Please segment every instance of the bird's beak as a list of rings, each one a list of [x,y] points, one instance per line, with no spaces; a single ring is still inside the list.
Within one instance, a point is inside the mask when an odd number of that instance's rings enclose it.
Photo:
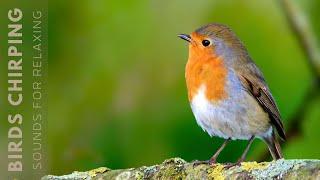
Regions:
[[[191,42],[191,36],[186,34],[179,34],[178,37],[189,42]]]

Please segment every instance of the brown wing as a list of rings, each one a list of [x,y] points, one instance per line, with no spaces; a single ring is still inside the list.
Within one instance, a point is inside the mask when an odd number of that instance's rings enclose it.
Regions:
[[[279,111],[275,102],[269,90],[261,73],[256,67],[253,63],[250,63],[248,67],[244,70],[241,71],[244,73],[238,72],[238,76],[242,82],[243,85],[248,92],[252,94],[262,107],[269,115],[272,125],[276,128],[278,133],[282,140],[285,140],[286,138],[283,125],[281,121],[281,117]],[[243,72],[246,71],[246,73]]]

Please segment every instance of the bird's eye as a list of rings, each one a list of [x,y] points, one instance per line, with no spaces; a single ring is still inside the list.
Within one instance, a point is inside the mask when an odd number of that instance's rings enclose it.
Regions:
[[[202,43],[204,47],[205,45],[205,47],[210,45],[211,42],[208,40],[203,40]]]

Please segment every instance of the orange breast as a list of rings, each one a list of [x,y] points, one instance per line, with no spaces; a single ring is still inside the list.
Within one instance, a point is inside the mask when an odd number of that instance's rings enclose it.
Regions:
[[[186,79],[188,91],[188,96],[190,103],[193,98],[197,93],[200,87],[204,85],[206,89],[205,94],[208,100],[212,102],[217,102],[226,98],[227,98],[226,86],[226,82],[227,70],[221,58],[216,56],[208,55],[212,52],[204,53],[203,52],[200,53],[194,48],[191,47],[189,51],[189,59],[186,68]]]

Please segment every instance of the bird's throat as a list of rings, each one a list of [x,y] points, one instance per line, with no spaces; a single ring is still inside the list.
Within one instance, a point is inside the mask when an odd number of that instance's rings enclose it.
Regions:
[[[186,66],[186,80],[188,92],[188,96],[190,103],[194,96],[198,93],[199,89],[203,86],[205,87],[205,95],[208,100],[212,102],[217,102],[226,98],[227,98],[226,86],[227,70],[225,66],[221,57],[206,57],[192,56],[192,54],[189,54],[189,58],[188,62]]]

